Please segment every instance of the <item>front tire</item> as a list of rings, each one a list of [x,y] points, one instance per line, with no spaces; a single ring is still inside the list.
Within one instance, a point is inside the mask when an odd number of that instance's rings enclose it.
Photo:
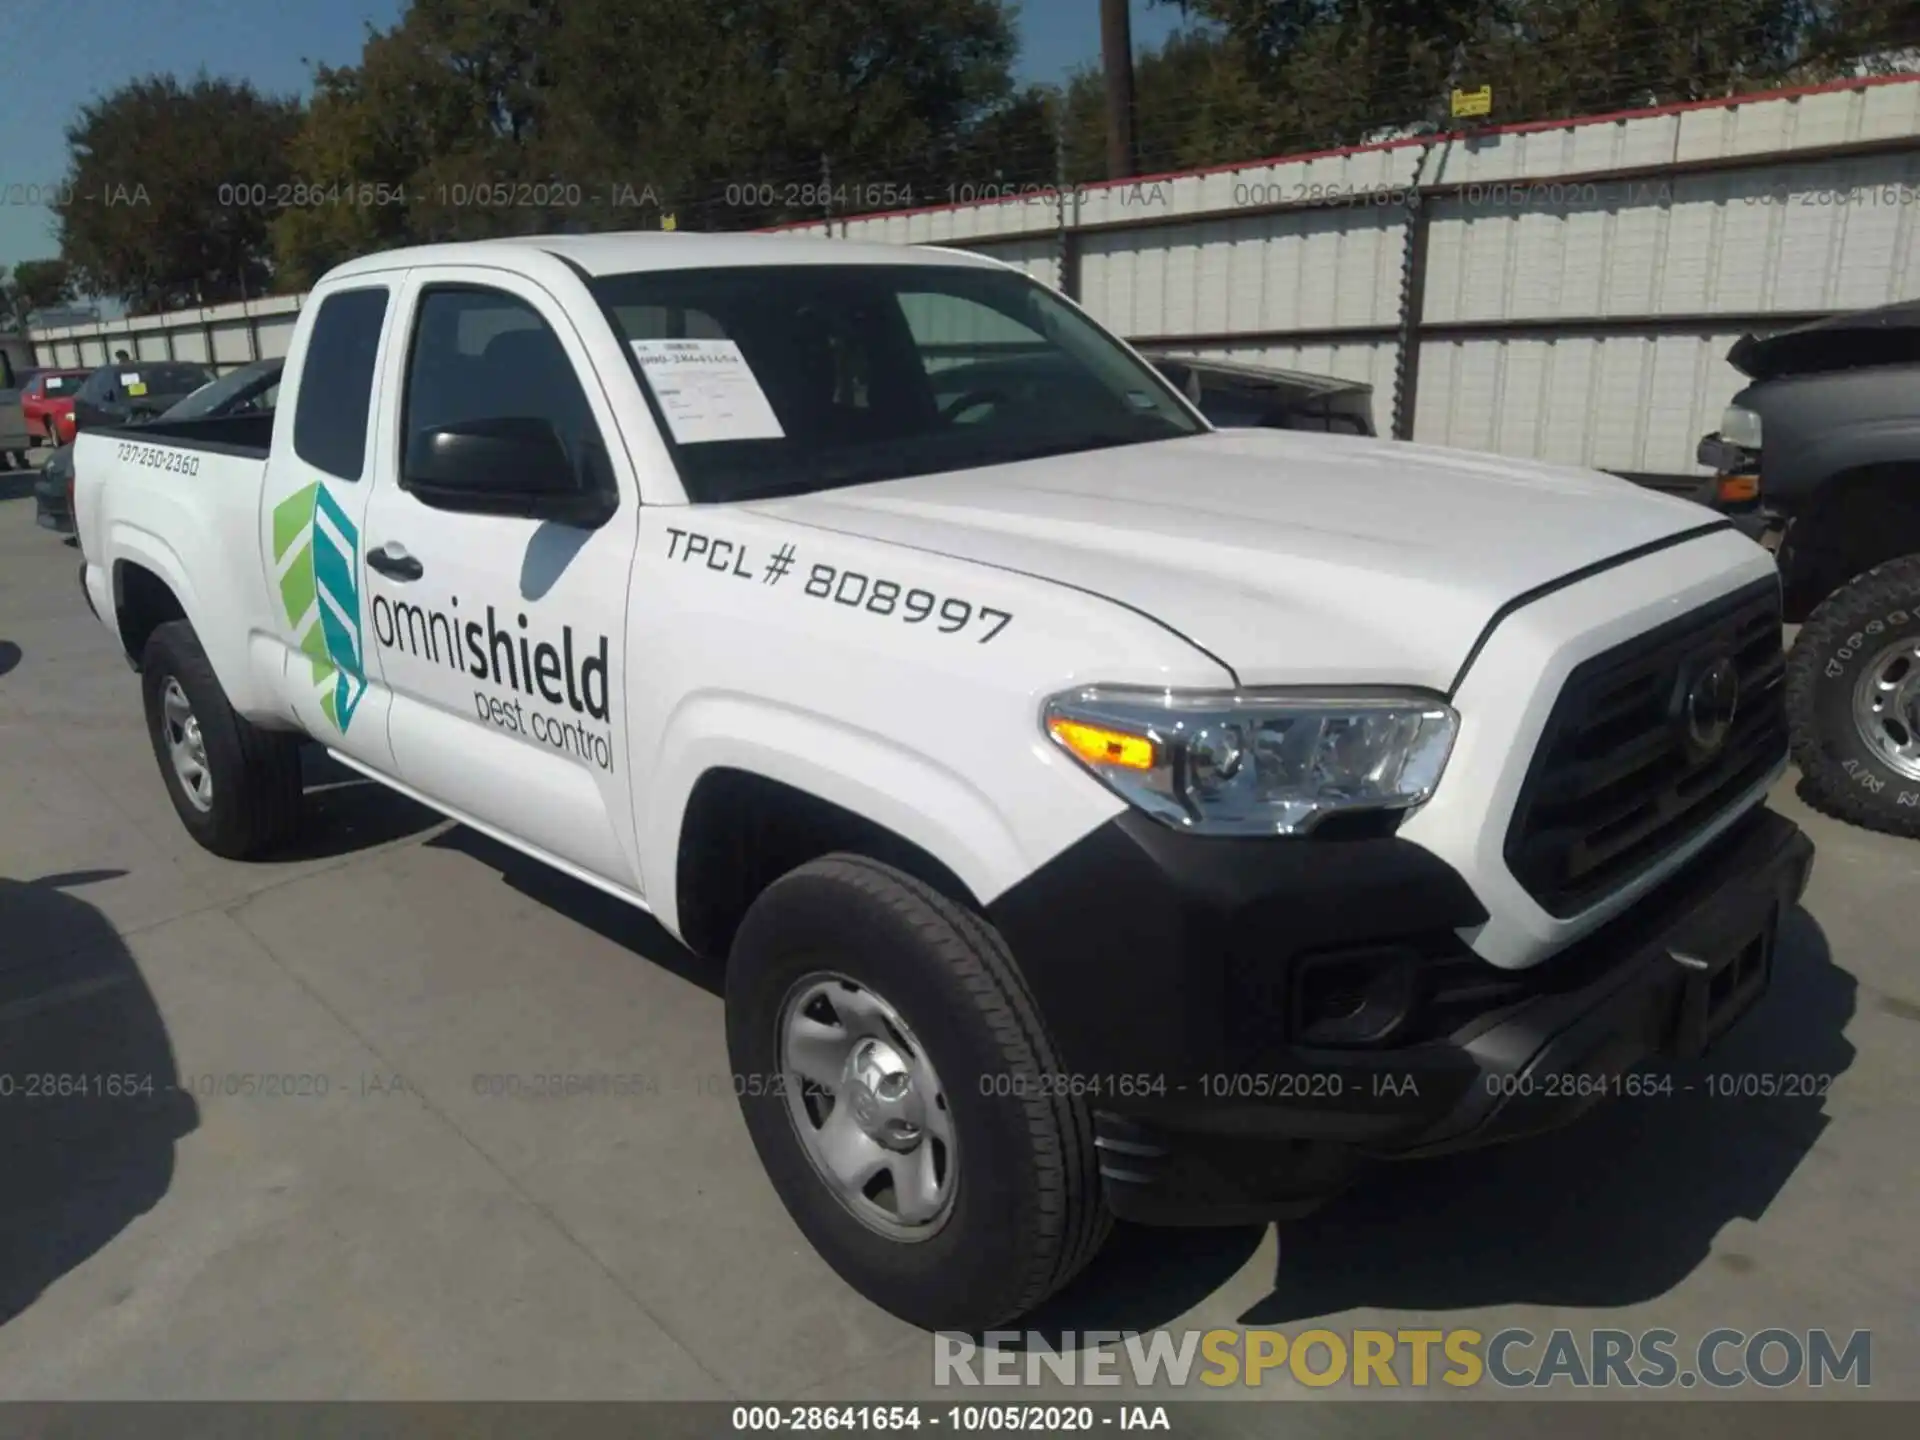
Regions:
[[[183,620],[159,625],[150,636],[141,659],[143,694],[151,742],[173,805],[192,837],[210,852],[234,860],[255,859],[286,840],[297,826],[302,797],[298,741],[290,735],[262,730],[234,712],[190,624]]]
[[[1787,668],[1787,697],[1794,757],[1803,774],[1805,798],[1827,814],[1870,830],[1920,839],[1920,556],[1907,556],[1875,567],[1834,592],[1815,609],[1796,639]]]
[[[750,908],[733,943],[727,978],[727,1040],[744,1117],[766,1172],[788,1211],[826,1262],[857,1291],[902,1319],[929,1329],[983,1330],[1029,1311],[1078,1273],[1097,1251],[1112,1225],[1101,1192],[1090,1117],[1082,1099],[1058,1093],[1059,1066],[1024,982],[999,936],[982,919],[898,870],[861,857],[838,854],[806,864],[768,887]]]

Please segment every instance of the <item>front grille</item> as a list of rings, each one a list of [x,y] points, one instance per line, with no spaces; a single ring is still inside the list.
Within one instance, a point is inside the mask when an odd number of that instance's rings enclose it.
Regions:
[[[1771,577],[1598,655],[1574,669],[1549,719],[1509,829],[1504,855],[1513,874],[1549,914],[1573,916],[1637,878],[1702,830],[1783,760],[1787,747],[1778,582]],[[1687,690],[1700,669],[1721,656],[1732,660],[1741,680],[1733,724],[1718,749],[1704,755],[1689,741],[1684,709]]]

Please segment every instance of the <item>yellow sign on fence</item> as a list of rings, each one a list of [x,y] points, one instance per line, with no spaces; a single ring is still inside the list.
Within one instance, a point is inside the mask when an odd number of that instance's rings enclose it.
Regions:
[[[1472,91],[1456,89],[1451,92],[1451,116],[1456,119],[1476,118],[1488,116],[1492,110],[1493,93],[1490,84]]]

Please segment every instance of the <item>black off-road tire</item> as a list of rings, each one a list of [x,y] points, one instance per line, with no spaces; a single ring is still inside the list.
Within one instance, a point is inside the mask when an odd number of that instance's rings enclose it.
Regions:
[[[1888,646],[1908,636],[1920,645],[1920,556],[1908,556],[1876,566],[1831,594],[1816,608],[1796,638],[1787,666],[1787,698],[1793,756],[1803,775],[1802,795],[1815,807],[1836,818],[1869,830],[1920,839],[1920,780],[1900,773],[1863,739],[1854,718],[1854,695],[1866,670]]]
[[[260,729],[234,712],[190,624],[182,619],[157,626],[146,644],[141,665],[145,713],[155,757],[177,814],[193,838],[210,852],[236,861],[261,857],[285,842],[297,829],[302,800],[299,742],[293,735]],[[177,678],[199,724],[212,781],[211,806],[200,809],[189,798],[168,751],[161,700],[169,678]]]
[[[900,1318],[928,1329],[979,1331],[1028,1312],[1074,1277],[1097,1254],[1113,1223],[1101,1190],[1091,1119],[1083,1100],[1038,1082],[1060,1070],[1029,990],[1001,938],[983,919],[898,870],[862,857],[840,853],[810,862],[773,883],[752,904],[731,947],[726,992],[729,1053],[736,1077],[779,1077],[781,1008],[796,982],[815,971],[835,971],[887,998],[930,1057],[948,1099],[959,1161],[952,1210],[933,1236],[908,1243],[878,1234],[858,1220],[819,1176],[800,1140],[780,1083],[736,1085],[747,1125],[768,1176],[788,1211],[826,1262],[856,1290]]]

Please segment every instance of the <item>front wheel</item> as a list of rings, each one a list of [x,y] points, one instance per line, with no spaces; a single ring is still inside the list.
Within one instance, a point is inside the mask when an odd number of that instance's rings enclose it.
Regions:
[[[1803,774],[1806,798],[1828,814],[1870,830],[1920,839],[1920,556],[1907,556],[1873,568],[1833,593],[1817,607],[1798,635],[1787,668],[1787,694],[1794,757]]]
[[[770,886],[750,907],[732,947],[727,979],[728,1048],[747,1126],[775,1191],[816,1250],[854,1288],[895,1315],[928,1329],[982,1330],[1030,1310],[1074,1276],[1096,1253],[1112,1223],[1102,1199],[1090,1119],[1083,1102],[1046,1085],[1059,1069],[1028,990],[999,936],[980,918],[896,869],[860,857],[838,854],[805,865]]]
[[[207,850],[230,859],[255,859],[286,839],[296,826],[302,800],[298,744],[293,736],[259,729],[233,711],[190,623],[176,620],[156,627],[145,646],[141,667],[145,708],[152,745],[173,805],[190,834]]]

